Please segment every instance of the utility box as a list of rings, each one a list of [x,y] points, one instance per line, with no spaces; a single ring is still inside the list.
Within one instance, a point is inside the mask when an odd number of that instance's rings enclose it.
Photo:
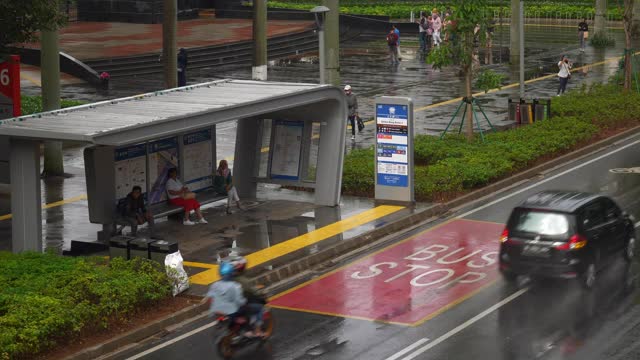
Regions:
[[[159,240],[153,242],[149,244],[149,258],[154,261],[158,262],[163,265],[165,264],[165,258],[168,254],[173,253],[178,251],[178,243],[175,241]]]
[[[534,121],[541,121],[546,120],[551,118],[551,99],[533,99],[534,115]]]
[[[117,236],[109,239],[109,254],[110,258],[114,258],[119,257],[127,260],[130,259],[129,246],[130,241],[135,240],[135,238],[126,236]]]
[[[144,259],[149,259],[149,245],[155,241],[150,239],[144,238],[137,238],[130,241],[129,244],[129,253],[130,259],[137,257],[146,258]]]

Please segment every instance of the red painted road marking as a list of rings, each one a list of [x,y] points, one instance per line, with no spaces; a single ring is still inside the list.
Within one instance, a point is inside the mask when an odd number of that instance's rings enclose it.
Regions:
[[[496,264],[498,252],[499,235],[504,226],[500,224],[458,219],[426,231],[319,279],[273,299],[269,305],[293,310],[413,325],[465,299],[494,281],[498,275]]]

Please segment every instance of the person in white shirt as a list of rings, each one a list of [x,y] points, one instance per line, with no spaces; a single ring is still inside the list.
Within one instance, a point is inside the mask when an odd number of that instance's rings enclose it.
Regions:
[[[208,223],[204,218],[200,210],[200,203],[195,198],[195,194],[185,187],[177,177],[177,169],[175,168],[170,169],[168,174],[169,178],[166,184],[166,188],[169,201],[172,205],[180,206],[184,208],[184,216],[183,225],[194,225],[195,223],[190,220],[189,216],[192,210],[195,212],[198,218],[197,223],[206,224]]]
[[[558,63],[559,71],[558,75],[559,79],[559,86],[557,94],[559,96],[565,92],[568,81],[571,76],[571,72],[572,64],[569,60],[565,54]]]
[[[432,13],[433,25],[433,38],[434,46],[439,46],[442,42],[441,36],[442,24],[442,20],[439,15],[437,11],[437,9],[434,9]]]

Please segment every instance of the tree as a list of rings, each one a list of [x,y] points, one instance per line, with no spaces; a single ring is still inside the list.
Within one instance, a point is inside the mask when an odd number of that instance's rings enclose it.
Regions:
[[[477,67],[473,64],[477,62],[477,46],[484,44],[487,39],[486,34],[491,21],[491,15],[487,10],[489,5],[487,0],[454,0],[452,3],[453,13],[450,18],[451,24],[444,30],[449,32],[451,40],[432,49],[428,56],[426,61],[436,69],[449,66],[458,66],[464,78],[466,100],[471,100],[473,93],[473,78]],[[486,90],[500,86],[502,76],[492,76],[484,71],[481,87]],[[467,101],[466,137],[470,140],[474,138],[472,102]]]
[[[8,54],[8,47],[12,44],[30,42],[37,39],[37,32],[41,30],[56,30],[64,25],[66,21],[66,16],[59,8],[60,0],[10,0],[8,1],[0,1],[0,54]]]
[[[632,37],[634,32],[633,25],[633,14],[634,0],[624,0],[624,5],[623,16],[625,36],[624,65],[624,90],[627,91],[631,90],[632,80],[633,65],[632,62]]]

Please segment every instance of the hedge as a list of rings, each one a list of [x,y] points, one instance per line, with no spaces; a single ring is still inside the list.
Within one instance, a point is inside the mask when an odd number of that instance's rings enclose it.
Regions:
[[[51,348],[63,341],[69,341],[81,333],[107,328],[115,322],[121,322],[138,309],[151,305],[171,295],[170,283],[162,266],[148,260],[136,259],[129,261],[116,258],[110,261],[102,257],[81,258],[64,257],[52,254],[28,253],[14,254],[0,251],[0,337],[0,359],[10,359],[31,358],[36,354]]]
[[[554,117],[550,120],[501,132],[486,134],[484,143],[478,138],[471,142],[458,135],[447,135],[442,141],[435,136],[419,135],[414,139],[415,179],[415,190],[417,201],[438,201],[477,188],[526,168],[541,160],[570,150],[599,136],[602,132],[624,126],[640,124],[640,93],[622,94],[618,85],[596,85],[591,88],[574,91],[560,98],[553,98]],[[372,196],[374,189],[374,148],[351,151],[346,157],[343,173],[343,194]]]
[[[409,18],[411,11],[417,14],[422,10],[428,11],[436,7],[442,11],[449,7],[450,2],[429,3],[406,1],[393,2],[389,1],[350,0],[341,2],[340,12],[345,14],[389,16],[393,19]],[[595,13],[594,3],[578,1],[527,1],[525,8],[525,17],[546,17],[566,19],[576,19],[584,17],[593,18]],[[268,1],[268,7],[304,10],[308,10],[316,6],[316,2],[305,0],[301,1],[281,0],[279,1]],[[500,12],[507,17],[510,12],[510,6],[501,1],[492,1],[487,9],[492,14]],[[622,20],[622,11],[615,5],[609,6],[608,13],[613,20]]]
[[[21,95],[21,109],[22,115],[30,115],[36,113],[42,112],[42,96],[35,96]],[[84,104],[86,102],[75,100],[61,99],[61,108],[64,108],[76,106]]]

